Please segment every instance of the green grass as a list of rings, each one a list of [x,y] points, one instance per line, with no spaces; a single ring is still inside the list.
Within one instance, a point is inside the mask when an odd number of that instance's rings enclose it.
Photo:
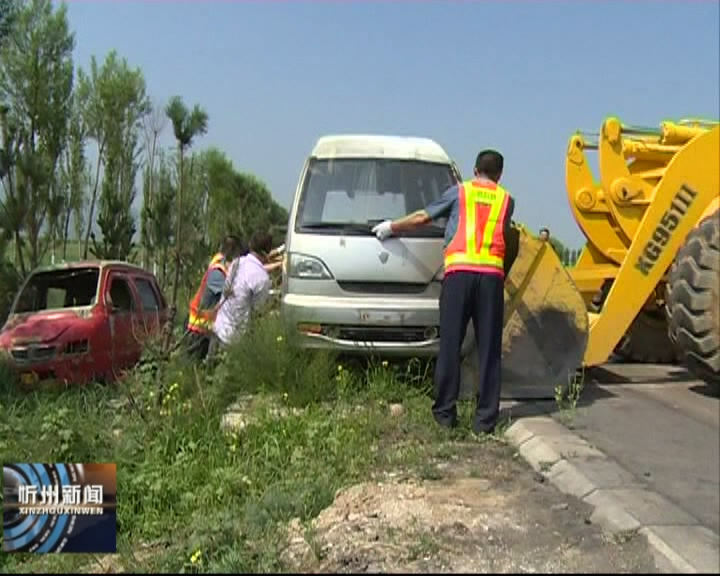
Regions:
[[[430,412],[428,367],[417,361],[402,365],[374,363],[352,367],[329,355],[300,353],[289,345],[276,317],[259,322],[254,333],[235,344],[215,370],[192,366],[179,359],[162,366],[149,359],[117,386],[20,393],[11,386],[0,387],[0,460],[7,462],[116,462],[118,471],[119,557],[113,560],[127,571],[250,572],[284,570],[278,553],[285,542],[284,525],[295,516],[306,523],[331,503],[336,491],[388,468],[414,470],[422,477],[436,478],[428,458],[449,457],[443,441],[469,437],[469,430],[446,431],[434,425]],[[33,556],[0,555],[0,572],[97,570],[99,559],[84,555]],[[260,401],[248,426],[238,433],[223,432],[220,421],[228,406],[243,394],[252,394]],[[403,403],[402,414],[391,416],[389,403]],[[286,417],[273,416],[272,407],[287,409]],[[162,405],[157,400],[161,383],[167,391]]]

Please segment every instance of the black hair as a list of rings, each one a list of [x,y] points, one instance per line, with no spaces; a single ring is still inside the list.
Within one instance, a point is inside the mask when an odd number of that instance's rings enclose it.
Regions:
[[[550,233],[550,232],[548,228],[546,227],[544,227],[540,229],[539,232],[541,235],[544,231],[545,232],[548,234],[549,237]]]
[[[478,173],[486,176],[496,182],[498,182],[502,174],[504,165],[504,158],[498,151],[489,149],[480,152],[476,159],[475,168]]]
[[[250,250],[258,254],[266,255],[273,249],[273,240],[272,236],[269,232],[261,231],[257,231],[252,236],[250,240]]]
[[[244,251],[244,243],[242,239],[237,235],[233,234],[227,234],[223,240],[221,249],[224,254],[242,252]]]

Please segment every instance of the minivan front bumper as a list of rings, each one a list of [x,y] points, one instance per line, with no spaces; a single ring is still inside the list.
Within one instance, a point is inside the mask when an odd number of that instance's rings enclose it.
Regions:
[[[287,293],[282,298],[283,317],[291,334],[297,337],[297,343],[301,348],[314,349],[327,349],[341,352],[368,355],[374,354],[386,356],[435,356],[439,347],[439,312],[437,299],[419,298],[336,297]]]

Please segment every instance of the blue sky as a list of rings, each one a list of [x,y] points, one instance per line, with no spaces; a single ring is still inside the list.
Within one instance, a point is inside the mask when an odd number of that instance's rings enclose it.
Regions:
[[[321,2],[275,1],[69,1],[70,23],[76,34],[76,64],[86,67],[93,53],[100,59],[113,47],[133,65],[143,68],[151,96],[162,104],[172,95],[181,94],[188,104],[200,103],[209,113],[209,131],[196,148],[214,145],[226,151],[238,169],[254,172],[268,184],[278,202],[289,205],[305,158],[318,137],[326,133],[363,132],[423,136],[435,139],[455,158],[465,177],[470,174],[476,152],[485,147],[496,147],[506,158],[504,184],[517,199],[516,219],[536,229],[545,224],[562,240],[579,247],[583,240],[569,209],[564,180],[564,159],[568,139],[576,129],[598,131],[605,116],[616,115],[630,124],[655,125],[666,118],[719,117],[719,7],[713,0],[600,1],[387,1]]]

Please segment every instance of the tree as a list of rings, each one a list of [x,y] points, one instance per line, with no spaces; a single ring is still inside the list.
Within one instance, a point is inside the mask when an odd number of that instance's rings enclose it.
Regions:
[[[154,190],[152,203],[144,203],[142,218],[146,224],[148,248],[153,253],[155,258],[159,263],[158,279],[163,288],[167,289],[167,276],[169,260],[169,250],[174,242],[175,220],[175,213],[174,206],[176,198],[176,189],[173,183],[169,163],[162,150],[159,150],[153,179],[154,183]]]
[[[275,202],[266,184],[251,174],[236,171],[228,158],[217,149],[212,148],[204,153],[204,162],[208,183],[208,200],[207,217],[209,241],[216,245],[227,232],[236,233],[248,240],[255,231],[263,229],[267,230],[275,226],[287,224],[288,214],[286,210]]]
[[[0,44],[8,37],[14,24],[17,13],[19,9],[19,4],[18,0],[0,0]]]
[[[103,237],[101,244],[93,238],[93,252],[98,257],[127,259],[130,253],[135,229],[135,222],[131,212],[132,203],[135,196],[135,176],[139,168],[140,140],[139,132],[144,118],[150,107],[143,74],[139,68],[130,68],[126,60],[119,57],[116,51],[111,51],[106,57],[102,67],[98,68],[95,58],[91,59],[89,74],[79,72],[78,96],[84,111],[84,120],[89,137],[97,144],[98,157],[92,189],[83,253],[87,259],[98,194],[101,190],[97,223]],[[100,171],[103,167],[102,187],[100,183]]]
[[[143,248],[142,262],[144,266],[148,262],[152,244],[152,233],[146,215],[152,213],[154,184],[156,172],[155,167],[158,154],[158,140],[164,129],[168,119],[161,107],[151,104],[150,109],[143,119],[146,158],[143,181],[143,210],[141,214],[141,241]],[[157,259],[153,257],[153,273],[157,275]]]
[[[14,232],[22,273],[26,273],[22,252],[26,237],[29,245],[31,266],[36,266],[47,248],[40,235],[49,212],[52,216],[57,207],[54,195],[56,189],[58,163],[65,147],[73,85],[73,61],[74,35],[69,31],[66,6],[62,5],[54,10],[50,0],[31,0],[16,12],[8,38],[0,47],[0,101],[5,107],[4,121],[4,151],[11,156],[5,159],[4,164],[9,170],[3,173],[5,192],[5,213]]]
[[[196,104],[191,112],[179,96],[173,96],[166,107],[166,114],[172,123],[178,151],[179,166],[178,171],[179,180],[178,187],[177,212],[178,216],[183,214],[183,198],[185,174],[184,165],[184,158],[186,150],[191,146],[195,138],[207,132],[208,117],[206,112]],[[178,286],[180,277],[182,241],[182,218],[178,217],[176,225],[175,248],[175,276],[173,287],[172,306],[176,309]]]
[[[566,251],[566,247],[563,242],[562,242],[553,236],[551,236],[549,241],[553,249],[556,253],[562,260]]]
[[[89,181],[85,151],[86,136],[87,130],[79,100],[76,94],[73,104],[73,110],[70,123],[68,145],[65,151],[62,169],[62,181],[65,198],[62,231],[62,249],[63,259],[67,259],[67,245],[69,239],[71,218],[75,220],[76,237],[79,242],[83,227],[83,215],[86,204],[86,191]]]
[[[98,223],[103,235],[102,244],[93,243],[95,249],[126,257],[124,253],[128,246],[126,239],[129,233],[132,239],[129,224],[135,220],[128,216],[135,193],[133,174],[138,170],[139,136],[142,120],[150,108],[144,77],[140,68],[130,68],[126,60],[112,50],[105,59],[100,69],[95,58],[91,58],[90,73],[80,70],[78,91],[84,114],[84,119],[89,137],[96,142],[98,159],[93,180],[83,254],[87,257],[99,190],[102,194],[100,210],[105,210],[104,214],[98,216]],[[121,217],[115,220],[111,211],[117,209],[123,210]],[[101,168],[103,168],[103,184],[100,188]],[[100,225],[101,220],[105,228]]]

